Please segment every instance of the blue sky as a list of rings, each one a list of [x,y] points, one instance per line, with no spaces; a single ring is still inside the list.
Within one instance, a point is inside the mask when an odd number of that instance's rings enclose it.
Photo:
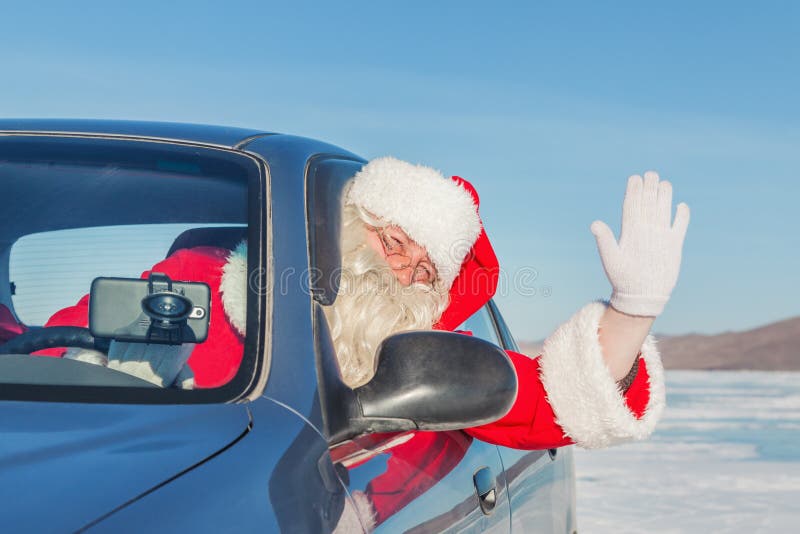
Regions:
[[[654,329],[660,333],[713,332],[750,327],[798,314],[800,162],[800,4],[788,1],[752,2],[546,2],[405,2],[295,3],[283,2],[137,2],[125,7],[109,2],[34,3],[0,2],[0,116],[125,118],[210,123],[252,127],[322,138],[369,158],[389,154],[469,178],[481,193],[483,218],[506,271],[512,274],[527,266],[536,269],[535,296],[509,291],[497,298],[518,338],[541,339],[586,301],[610,294],[588,224],[603,218],[617,231],[626,176],[654,168],[674,184],[676,201],[687,201],[693,210],[678,288]]]

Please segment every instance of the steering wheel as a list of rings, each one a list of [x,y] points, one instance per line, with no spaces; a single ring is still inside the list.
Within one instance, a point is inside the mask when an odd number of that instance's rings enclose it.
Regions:
[[[75,347],[100,351],[104,353],[108,352],[110,340],[103,338],[95,338],[88,328],[65,326],[57,326],[55,327],[44,327],[30,330],[13,338],[4,344],[0,345],[0,354],[29,354],[44,349],[59,347]]]

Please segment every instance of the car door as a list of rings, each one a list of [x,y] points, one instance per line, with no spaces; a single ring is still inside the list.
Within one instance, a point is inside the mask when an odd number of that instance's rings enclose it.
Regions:
[[[509,507],[500,458],[496,447],[474,439],[459,431],[445,432],[415,432],[365,435],[331,447],[331,456],[344,480],[365,526],[376,532],[509,532]]]
[[[572,533],[576,529],[575,506],[575,478],[572,446],[558,449],[526,451],[504,447],[498,447],[504,465],[509,498],[511,504],[512,530],[519,532],[537,532]],[[500,344],[508,350],[518,351],[517,346],[496,304],[492,301],[478,313],[484,316],[486,321],[492,323],[500,339]]]

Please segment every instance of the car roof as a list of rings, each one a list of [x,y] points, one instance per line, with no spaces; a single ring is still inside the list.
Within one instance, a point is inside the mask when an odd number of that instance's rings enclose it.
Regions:
[[[158,122],[114,120],[72,119],[0,119],[0,133],[37,133],[106,134],[116,136],[165,139],[229,147],[234,147],[250,139],[270,134],[270,132],[252,129],[194,124]]]

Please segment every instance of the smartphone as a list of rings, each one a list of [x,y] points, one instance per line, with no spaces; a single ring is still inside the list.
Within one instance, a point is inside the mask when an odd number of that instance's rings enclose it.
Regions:
[[[206,283],[174,281],[162,274],[154,273],[149,279],[102,277],[95,278],[91,285],[89,304],[89,328],[93,336],[128,342],[167,344],[200,343],[207,339],[210,316],[210,288]],[[175,317],[154,312],[154,305],[161,310],[176,310]]]

